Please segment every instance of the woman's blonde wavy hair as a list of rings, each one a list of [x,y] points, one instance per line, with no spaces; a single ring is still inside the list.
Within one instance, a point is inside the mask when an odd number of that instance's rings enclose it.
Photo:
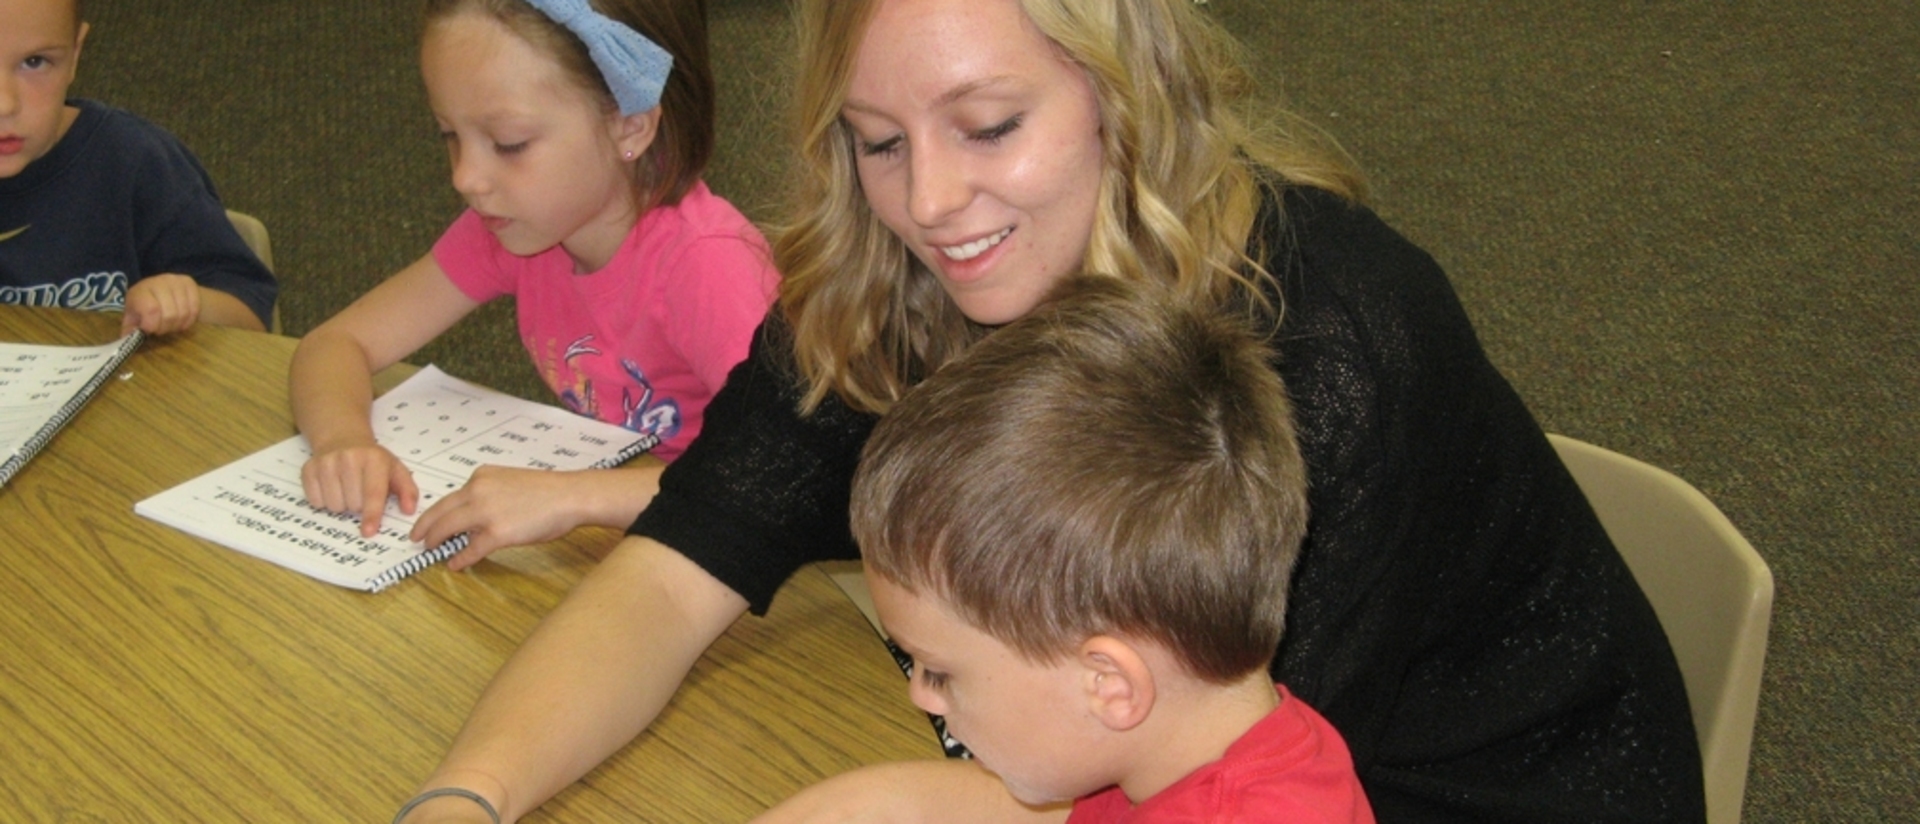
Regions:
[[[1164,277],[1179,298],[1224,301],[1238,289],[1261,305],[1259,250],[1247,248],[1265,175],[1358,199],[1364,195],[1361,178],[1337,144],[1295,117],[1274,114],[1256,131],[1247,115],[1249,79],[1234,40],[1186,0],[1019,0],[1030,20],[1091,80],[1100,108],[1105,171],[1084,270],[1137,281]],[[797,7],[799,66],[794,113],[799,151],[788,221],[773,230],[774,261],[783,274],[779,300],[788,325],[806,413],[833,392],[855,409],[882,414],[914,383],[953,359],[989,330],[964,317],[932,275],[867,207],[855,167],[855,136],[840,116],[858,47],[879,0],[802,0]]]

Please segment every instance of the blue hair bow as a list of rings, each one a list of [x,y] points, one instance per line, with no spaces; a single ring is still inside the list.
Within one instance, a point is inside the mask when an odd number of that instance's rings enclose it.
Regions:
[[[586,0],[526,0],[529,4],[575,35],[587,46],[589,54],[614,96],[622,115],[630,115],[650,109],[658,104],[673,61],[666,50],[630,27],[595,11]]]

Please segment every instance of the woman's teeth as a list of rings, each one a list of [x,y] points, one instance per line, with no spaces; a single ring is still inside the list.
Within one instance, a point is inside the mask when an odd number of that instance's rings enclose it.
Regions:
[[[976,257],[1003,241],[1013,231],[1010,227],[993,235],[963,245],[940,247],[941,252],[950,259],[957,261],[965,261]]]

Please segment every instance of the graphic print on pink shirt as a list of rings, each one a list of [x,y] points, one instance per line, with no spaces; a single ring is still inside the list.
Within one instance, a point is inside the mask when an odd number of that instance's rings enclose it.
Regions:
[[[672,398],[656,398],[654,390],[640,366],[630,359],[618,358],[618,371],[632,382],[620,385],[620,412],[618,416],[600,414],[601,393],[596,391],[594,373],[605,373],[609,367],[607,355],[593,345],[594,335],[588,334],[570,342],[558,364],[543,358],[542,370],[543,377],[562,402],[574,413],[615,423],[635,432],[656,435],[664,442],[679,432],[682,420],[678,403]]]

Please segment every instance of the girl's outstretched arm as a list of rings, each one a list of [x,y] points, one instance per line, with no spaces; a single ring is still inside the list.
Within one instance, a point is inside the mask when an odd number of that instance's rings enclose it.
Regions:
[[[375,534],[390,491],[399,494],[402,511],[412,512],[418,494],[408,471],[395,457],[377,445],[371,427],[372,375],[418,350],[480,305],[455,287],[429,254],[405,268],[306,335],[294,353],[290,375],[290,396],[296,424],[311,446],[313,455],[303,470],[303,486],[310,502],[323,509],[360,514],[362,535]]]
[[[559,606],[540,623],[487,686],[441,765],[421,789],[458,785],[485,795],[506,821],[514,821],[587,773],[647,727],[666,704],[699,657],[747,608],[747,601],[687,558],[650,538],[628,537],[574,586]]]

